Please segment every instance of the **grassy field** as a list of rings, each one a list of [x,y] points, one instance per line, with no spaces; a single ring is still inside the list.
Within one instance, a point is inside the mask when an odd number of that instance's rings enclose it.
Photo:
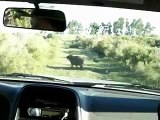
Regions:
[[[45,38],[40,34],[32,34],[29,36],[21,37],[25,35],[17,34],[0,34],[0,43],[1,41],[0,50],[0,69],[2,74],[9,73],[15,73],[13,72],[36,74],[66,76],[70,77],[79,78],[99,80],[108,80],[127,82],[131,83],[135,83],[160,87],[160,81],[159,83],[160,75],[160,68],[159,57],[157,53],[160,49],[159,47],[153,47],[155,38],[141,37],[137,37],[133,38],[129,36],[86,36],[68,35],[54,34],[49,38]],[[80,56],[84,58],[84,69],[76,68],[71,68],[70,62],[66,58],[69,54],[76,55]],[[104,51],[104,58],[98,53],[100,51]],[[148,39],[153,42],[150,46],[146,39]],[[70,47],[77,44],[78,42],[79,48]],[[90,42],[94,43],[90,46]],[[146,64],[143,63],[145,60]],[[89,46],[85,47],[87,46],[89,42]]]
[[[58,41],[60,42],[60,53],[57,58],[58,59],[52,60],[54,61],[46,66],[48,67],[44,70],[46,74],[56,75],[63,76],[75,77],[91,79],[100,79],[105,80],[109,79],[117,81],[131,82],[139,82],[144,79],[143,78],[143,77],[136,74],[131,71],[123,66],[119,61],[114,60],[110,60],[106,58],[100,59],[100,61],[99,62],[95,62],[94,63],[93,58],[97,56],[97,53],[94,52],[88,49],[82,49],[70,48],[68,47],[74,39],[74,37],[70,38],[67,37],[62,40]],[[70,65],[70,63],[65,57],[70,54],[77,55],[84,57],[85,59],[84,69],[83,70],[75,68],[71,68]]]

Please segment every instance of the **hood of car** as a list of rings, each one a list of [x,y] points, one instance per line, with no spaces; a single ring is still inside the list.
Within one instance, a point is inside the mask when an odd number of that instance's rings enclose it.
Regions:
[[[90,84],[88,83],[97,84],[123,84],[124,86],[124,84],[128,85],[132,85],[130,83],[122,82],[115,81],[108,79],[100,80],[90,79],[73,77],[59,76],[54,76],[54,78],[67,81],[73,83],[81,83],[88,84],[86,83]]]
[[[115,85],[113,84],[117,85],[115,84],[122,85],[120,84],[127,85],[132,85],[132,84],[124,82],[120,82],[109,79],[100,80],[90,79],[85,78],[71,77],[62,76],[44,75],[29,76],[25,76],[25,77],[21,75],[17,76],[7,76],[3,75],[5,76],[0,76],[0,81],[7,80],[5,81],[10,80],[14,82],[15,81],[25,82],[23,81],[30,82],[36,82],[51,83],[58,83],[56,82],[60,83],[66,81],[65,83],[76,84],[81,84],[86,85],[84,84],[88,85],[90,84],[95,85],[93,84],[108,85],[110,84]]]

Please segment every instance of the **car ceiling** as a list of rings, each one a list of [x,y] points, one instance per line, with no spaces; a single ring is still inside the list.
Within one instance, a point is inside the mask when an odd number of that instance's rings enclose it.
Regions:
[[[124,8],[131,9],[144,10],[151,11],[155,11],[160,12],[160,0],[0,0],[1,1],[13,1],[22,2],[39,3],[52,3],[65,4],[82,5],[101,6],[106,7],[109,7]]]

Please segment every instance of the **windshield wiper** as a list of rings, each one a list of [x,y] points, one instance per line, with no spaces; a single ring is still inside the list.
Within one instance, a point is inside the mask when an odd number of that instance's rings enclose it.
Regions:
[[[47,82],[52,83],[56,83],[54,82],[58,83],[56,82],[61,83],[73,84],[72,83],[72,82],[65,80],[57,79],[56,77],[52,77],[40,75],[29,74],[21,73],[12,73],[10,74],[0,74],[0,77],[5,77],[20,78],[26,78],[25,81],[27,78],[27,81],[31,81],[35,82],[35,80],[40,80],[37,82],[46,82],[49,83]]]

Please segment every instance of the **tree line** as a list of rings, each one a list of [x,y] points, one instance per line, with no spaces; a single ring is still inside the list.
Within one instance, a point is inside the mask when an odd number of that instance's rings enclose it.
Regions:
[[[70,34],[81,34],[83,32],[89,32],[89,34],[93,35],[98,34],[107,35],[105,34],[111,35],[113,34],[118,36],[119,35],[144,35],[151,34],[155,28],[155,27],[152,26],[150,22],[144,23],[142,19],[141,18],[137,19],[134,19],[130,22],[129,20],[122,17],[121,16],[118,20],[111,22],[110,21],[106,23],[102,22],[101,24],[95,22],[91,23],[90,24],[88,28],[84,28],[84,27],[81,23],[76,20],[74,20],[70,21],[67,27],[69,35]]]

